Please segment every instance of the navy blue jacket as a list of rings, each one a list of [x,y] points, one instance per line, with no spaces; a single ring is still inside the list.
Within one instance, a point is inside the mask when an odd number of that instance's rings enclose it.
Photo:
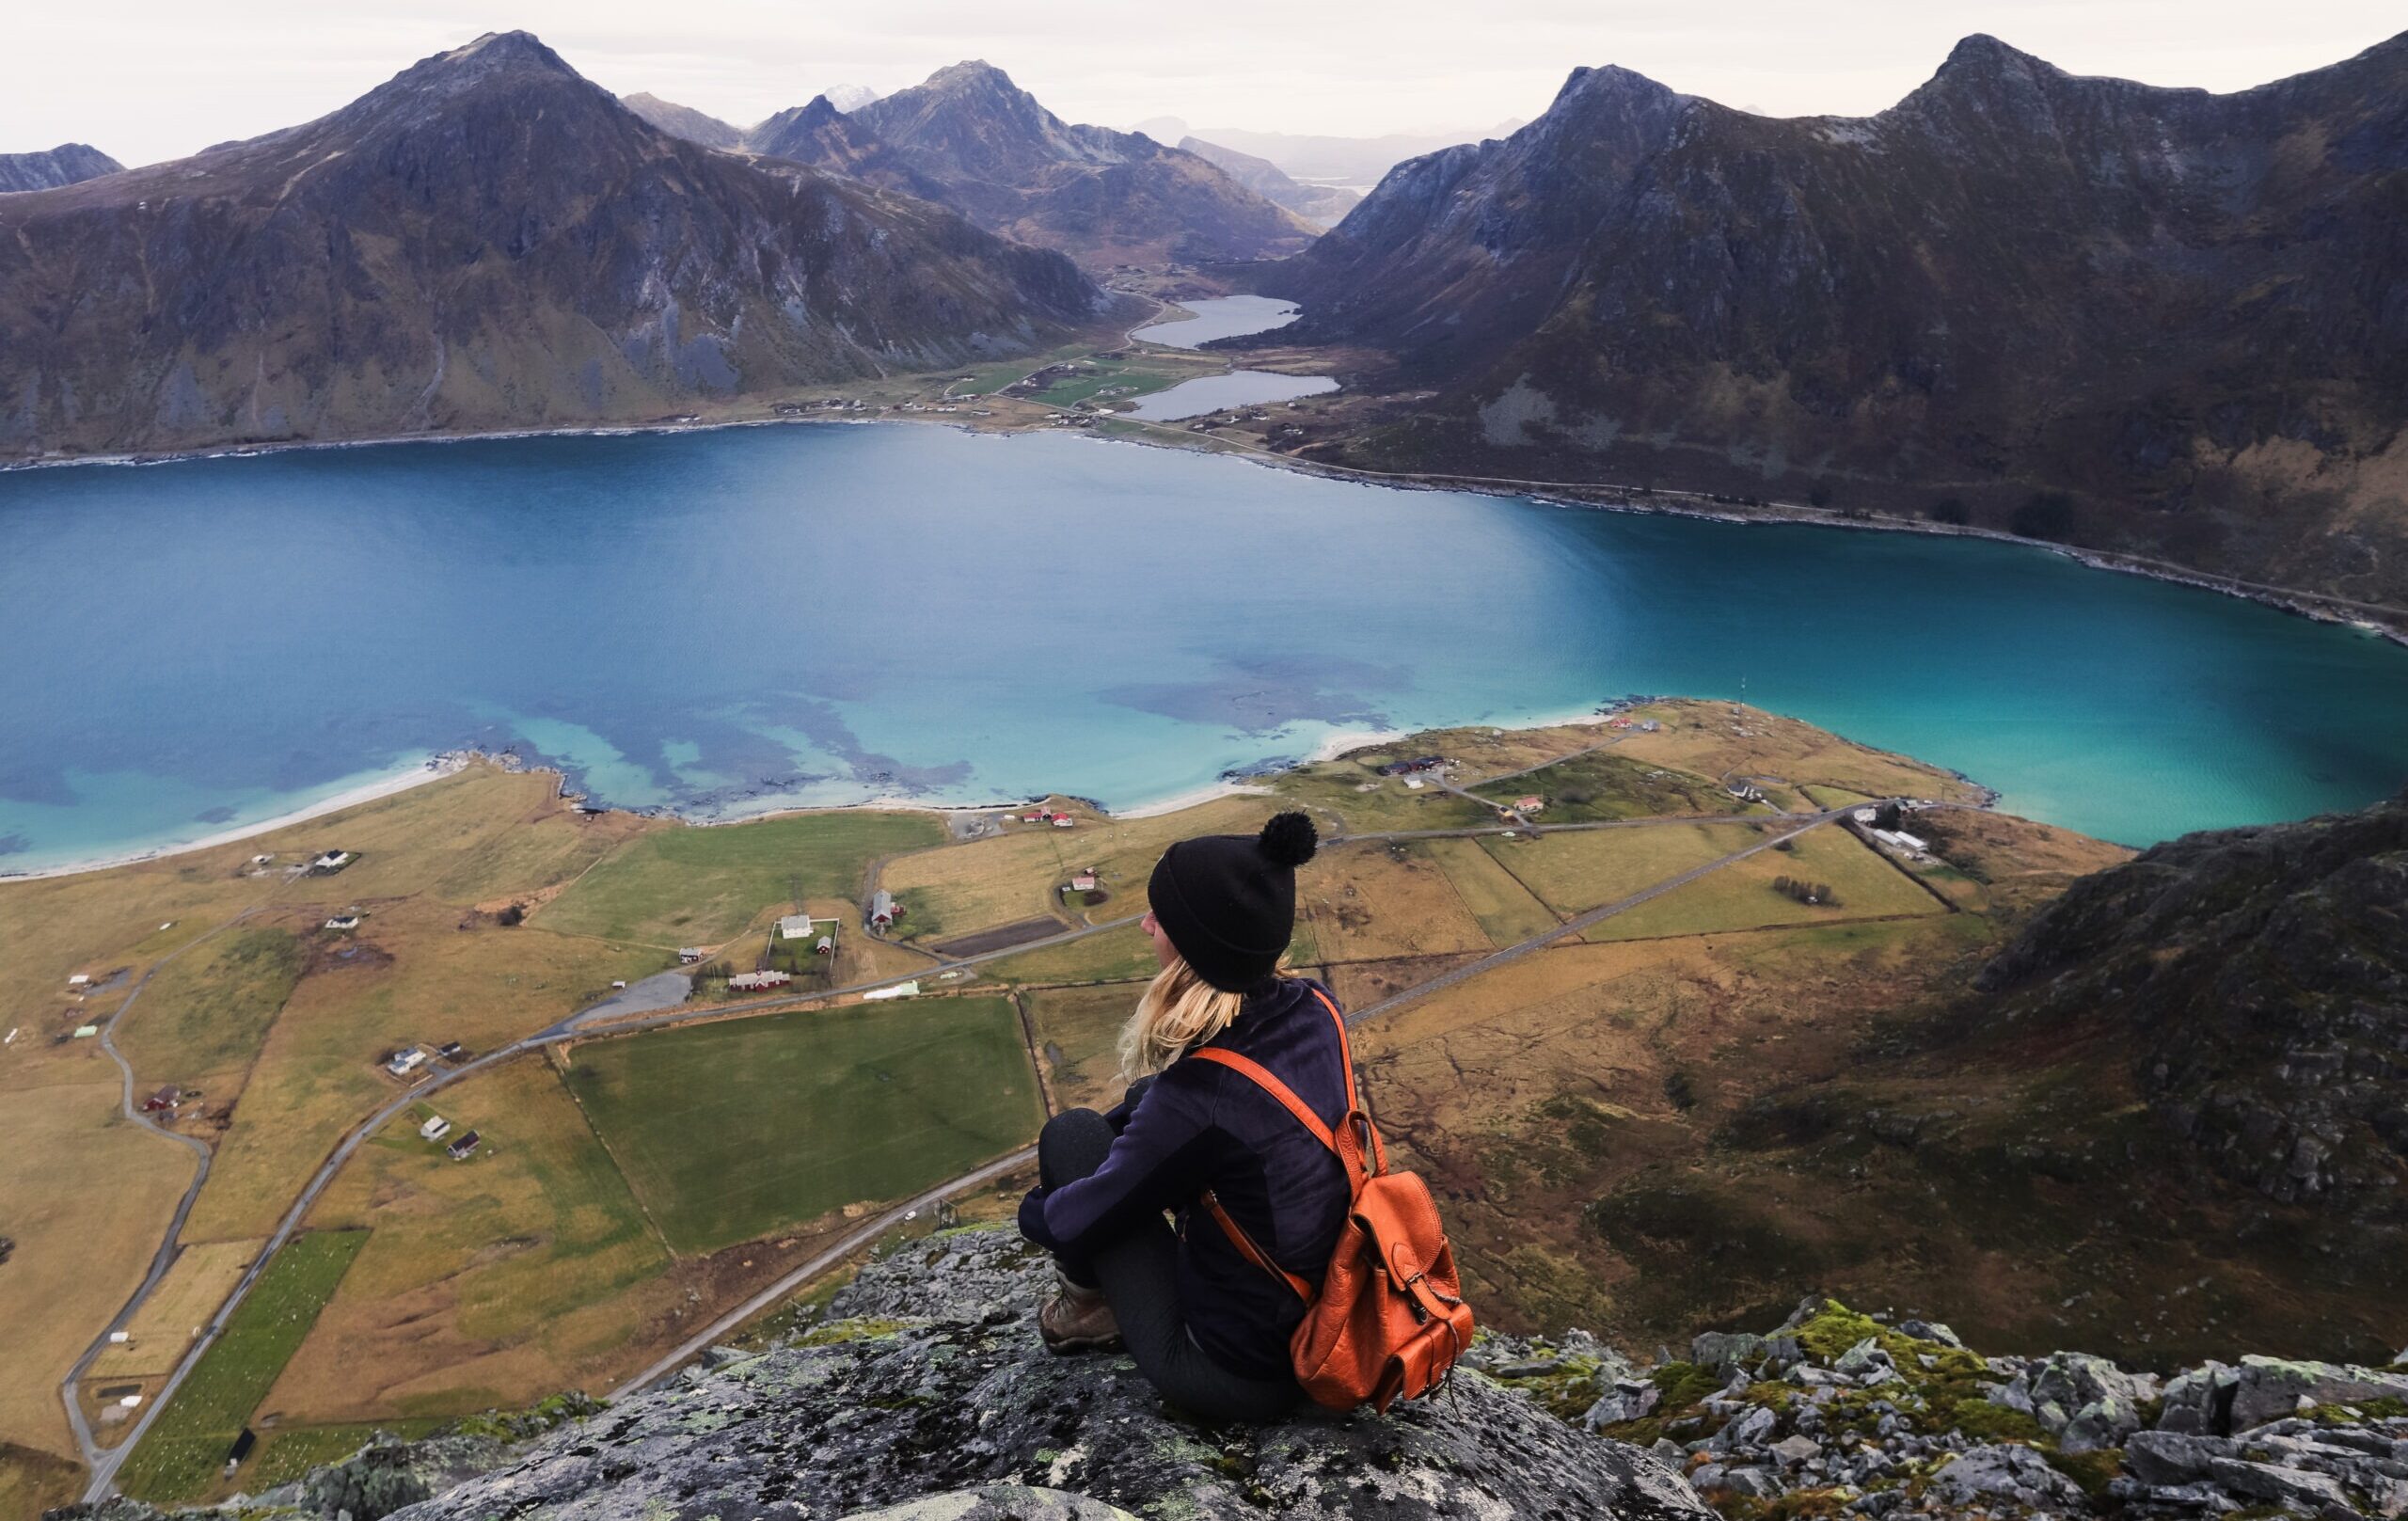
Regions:
[[[1217,1364],[1241,1376],[1269,1380],[1290,1375],[1289,1339],[1304,1310],[1292,1289],[1244,1257],[1196,1199],[1211,1187],[1227,1212],[1276,1263],[1318,1285],[1352,1200],[1344,1165],[1292,1114],[1246,1077],[1212,1062],[1182,1058],[1149,1084],[1133,1108],[1124,1101],[1106,1117],[1118,1133],[1102,1165],[1090,1177],[1028,1194],[1019,1212],[1020,1228],[1031,1241],[1075,1260],[1170,1210],[1178,1214],[1180,1305],[1196,1344]],[[1307,979],[1285,979],[1251,997],[1230,1027],[1209,1042],[1250,1057],[1270,1070],[1334,1129],[1346,1114],[1346,1074],[1336,1023]]]

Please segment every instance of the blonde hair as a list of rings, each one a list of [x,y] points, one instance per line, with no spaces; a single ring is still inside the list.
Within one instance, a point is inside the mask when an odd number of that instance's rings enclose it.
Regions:
[[[1244,1008],[1246,994],[1215,989],[1181,957],[1176,957],[1155,975],[1119,1036],[1118,1049],[1122,1080],[1129,1081],[1160,1072],[1229,1026]],[[1283,958],[1275,974],[1285,975],[1289,970]]]

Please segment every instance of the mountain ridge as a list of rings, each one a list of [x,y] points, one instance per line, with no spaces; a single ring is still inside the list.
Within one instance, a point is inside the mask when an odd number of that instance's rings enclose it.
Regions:
[[[1094,318],[1099,293],[1060,256],[1001,242],[945,211],[795,165],[750,163],[663,135],[529,34],[504,32],[423,60],[326,117],[179,161],[0,201],[0,445],[18,452],[182,448],[220,443],[641,419],[704,398],[1029,351]],[[95,304],[87,293],[113,288],[136,298]]]
[[[55,188],[122,171],[126,167],[112,157],[86,143],[65,143],[45,151],[0,154],[0,195]]]
[[[1372,347],[1394,356],[1387,389],[1440,388],[1442,403],[1362,441],[1365,460],[1525,477],[1660,482],[1729,494],[1807,495],[1917,512],[1948,496],[1983,525],[2007,528],[2035,493],[2067,493],[2072,522],[2046,535],[2378,602],[2408,600],[2408,309],[2384,296],[2408,261],[2400,212],[2408,196],[2408,36],[2321,70],[2226,95],[2076,76],[1980,34],[1958,43],[1930,81],[1869,118],[1755,118],[1613,71],[1575,71],[1546,114],[1513,136],[1401,164],[1347,223],[1254,282],[1307,307],[1283,340]]]

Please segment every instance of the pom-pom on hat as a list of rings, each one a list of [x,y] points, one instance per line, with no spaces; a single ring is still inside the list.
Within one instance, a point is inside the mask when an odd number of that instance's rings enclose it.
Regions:
[[[1229,991],[1245,991],[1271,975],[1293,936],[1294,871],[1312,858],[1320,841],[1309,816],[1292,810],[1274,816],[1258,834],[1202,836],[1176,843],[1164,853],[1149,882],[1149,897],[1157,922],[1182,958],[1212,986]]]

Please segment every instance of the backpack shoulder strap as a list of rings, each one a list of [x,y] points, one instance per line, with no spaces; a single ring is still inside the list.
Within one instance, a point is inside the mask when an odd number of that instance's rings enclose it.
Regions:
[[[1339,1149],[1338,1141],[1330,1127],[1282,1081],[1258,1062],[1243,1054],[1221,1048],[1206,1046],[1191,1052],[1190,1056],[1221,1066],[1241,1074],[1278,1101],[1324,1146],[1334,1151]]]

